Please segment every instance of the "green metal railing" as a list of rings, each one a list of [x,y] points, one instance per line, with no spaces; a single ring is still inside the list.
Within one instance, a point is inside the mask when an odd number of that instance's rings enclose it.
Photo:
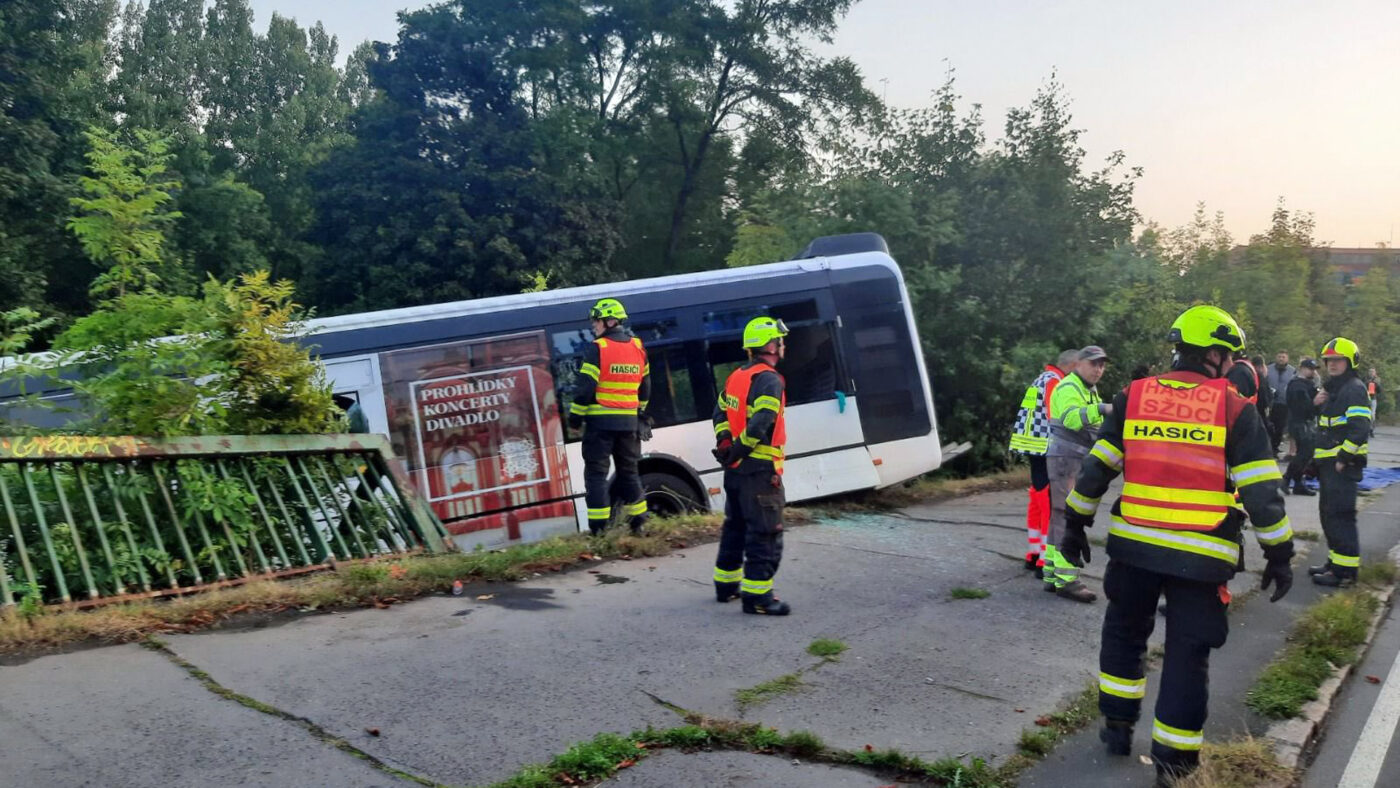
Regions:
[[[131,437],[46,436],[0,437],[0,606],[27,603],[88,605],[131,598],[174,594],[256,578],[286,576],[330,567],[339,561],[451,549],[445,529],[400,473],[386,438],[374,435],[316,435],[308,436],[209,436],[160,440]]]

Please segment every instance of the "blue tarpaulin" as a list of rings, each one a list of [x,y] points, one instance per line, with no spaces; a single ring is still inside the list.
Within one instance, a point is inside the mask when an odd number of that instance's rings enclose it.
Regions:
[[[1358,486],[1361,491],[1371,491],[1380,489],[1400,481],[1400,468],[1390,468],[1368,467],[1363,470],[1363,476]],[[1304,479],[1306,486],[1315,490],[1320,486],[1315,478]]]

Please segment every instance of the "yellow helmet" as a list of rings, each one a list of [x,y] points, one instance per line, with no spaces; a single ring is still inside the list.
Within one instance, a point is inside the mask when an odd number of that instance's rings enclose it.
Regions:
[[[1353,369],[1357,367],[1359,362],[1359,349],[1356,343],[1343,337],[1338,337],[1329,341],[1324,347],[1320,356],[1325,360],[1329,358],[1346,358]]]
[[[749,349],[760,348],[775,340],[788,335],[788,330],[786,326],[781,320],[765,316],[752,319],[746,326],[743,335],[743,347]]]
[[[620,301],[610,298],[604,298],[595,303],[590,309],[589,317],[593,320],[612,319],[625,320],[628,316]]]
[[[1245,334],[1231,315],[1221,308],[1210,305],[1197,305],[1187,309],[1174,321],[1168,335],[1168,340],[1174,343],[1206,348],[1219,347],[1240,353],[1245,347]]]

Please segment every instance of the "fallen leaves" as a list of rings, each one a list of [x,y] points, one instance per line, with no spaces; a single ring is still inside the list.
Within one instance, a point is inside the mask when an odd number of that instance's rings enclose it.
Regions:
[[[485,601],[490,600],[495,598],[496,594],[484,594],[474,597],[478,601]]]
[[[629,758],[619,762],[615,768],[618,770],[629,768],[637,763],[636,759]]]
[[[374,737],[379,737],[381,734],[380,729],[376,727],[369,727],[365,729],[367,734]]]
[[[1371,675],[1366,675],[1365,678],[1366,681],[1373,684],[1380,684],[1381,680],[1379,677]]]
[[[1052,722],[1048,716],[1042,716],[1035,719],[1034,724],[1038,726],[1044,727],[1048,727],[1052,725]]]

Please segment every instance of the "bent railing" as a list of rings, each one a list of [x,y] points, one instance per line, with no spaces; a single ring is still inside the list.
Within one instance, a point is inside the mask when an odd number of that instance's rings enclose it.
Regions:
[[[339,561],[451,549],[444,528],[397,468],[388,439],[374,434],[279,436],[209,436],[163,439],[128,437],[46,436],[0,437],[0,605],[73,603],[83,606],[139,597],[170,595],[260,578],[287,576],[327,568]]]

